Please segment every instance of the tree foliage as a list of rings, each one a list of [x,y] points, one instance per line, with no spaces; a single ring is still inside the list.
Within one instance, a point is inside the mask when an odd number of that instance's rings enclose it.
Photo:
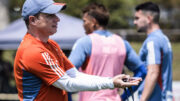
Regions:
[[[81,18],[82,13],[81,12],[82,8],[91,3],[96,2],[103,4],[107,7],[110,12],[110,17],[109,28],[131,28],[133,25],[133,14],[135,6],[136,5],[143,2],[148,1],[149,0],[95,0],[97,1],[93,0],[53,0],[59,2],[63,2],[67,4],[67,9],[64,11],[63,12],[70,15]],[[161,0],[150,0],[153,2],[157,3],[163,9],[168,12],[167,17],[166,16],[167,20],[170,19],[172,20],[168,21],[162,21],[161,23],[163,27],[168,28],[173,28],[180,27],[180,16],[179,12],[180,6],[179,8],[180,3],[180,0],[165,0],[167,1]],[[25,0],[10,0],[8,5],[10,14],[11,21],[12,21],[20,17],[21,15],[21,10],[18,10],[18,8],[22,8],[22,6]],[[175,13],[174,11],[174,9],[177,9]],[[175,23],[177,24],[172,24]],[[173,11],[174,13],[172,13]],[[164,24],[165,23],[167,24]]]

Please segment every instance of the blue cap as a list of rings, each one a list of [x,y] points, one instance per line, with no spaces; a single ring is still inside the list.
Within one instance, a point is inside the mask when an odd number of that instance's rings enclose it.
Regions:
[[[26,0],[24,3],[22,10],[22,17],[25,19],[27,19],[29,16],[34,15],[40,12],[43,13],[51,14],[55,14],[59,12],[61,10],[62,10],[66,8],[66,4],[64,3],[56,3],[52,0]]]

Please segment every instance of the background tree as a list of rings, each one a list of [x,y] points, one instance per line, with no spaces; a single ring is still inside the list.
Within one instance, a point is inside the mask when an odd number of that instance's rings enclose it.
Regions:
[[[110,19],[109,28],[113,29],[113,28],[117,29],[118,28],[132,28],[133,26],[133,14],[135,5],[150,0],[112,0],[89,0],[54,0],[56,1],[63,2],[67,3],[68,6],[64,13],[77,17],[81,18],[81,9],[85,7],[88,4],[94,2],[96,2],[104,4],[109,10],[111,15]],[[180,0],[165,0],[167,1],[161,0],[151,0],[151,1],[156,3],[161,6],[160,7],[162,12],[162,18],[160,22],[162,26],[162,28],[180,28],[180,9],[179,4],[180,6]],[[21,17],[21,10],[24,0],[10,0],[9,3],[9,12],[11,20],[9,21],[12,21],[20,17]]]

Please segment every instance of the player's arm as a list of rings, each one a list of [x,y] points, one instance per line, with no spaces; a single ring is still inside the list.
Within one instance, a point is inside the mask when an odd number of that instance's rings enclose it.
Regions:
[[[71,68],[73,69],[67,70],[65,75],[63,75],[60,79],[53,83],[53,87],[54,86],[61,89],[65,90],[69,92],[86,91],[94,91],[104,89],[112,89],[116,87],[118,88],[123,87],[137,85],[139,84],[140,78],[138,81],[134,82],[123,82],[122,78],[129,78],[129,76],[123,74],[112,78],[104,77],[95,76],[82,73],[81,73],[75,68]]]
[[[145,80],[144,90],[143,90],[141,99],[139,100],[143,101],[147,101],[150,96],[152,93],[152,92],[154,89],[157,82],[158,77],[160,72],[160,65],[158,64],[161,64],[161,49],[159,45],[160,45],[159,42],[159,40],[157,39],[152,39],[154,40],[149,40],[146,45],[145,47],[146,47],[148,54],[147,52],[146,60],[148,72],[146,77]]]
[[[145,65],[140,59],[139,57],[131,46],[127,41],[124,41],[126,48],[126,55],[125,64],[128,69],[133,72],[135,78],[136,77],[140,77],[144,79],[147,73],[147,71]]]
[[[90,56],[91,52],[91,48],[92,46],[91,39],[88,37],[90,36],[87,36],[83,37],[77,40],[73,47],[71,52],[68,58],[71,62],[77,69],[83,65],[86,60],[87,57]]]
[[[147,101],[150,96],[151,95],[153,90],[154,90],[156,82],[157,82],[158,77],[160,70],[160,66],[155,64],[153,65],[148,65],[148,71],[147,75],[145,79],[145,83],[144,88],[141,99],[139,100],[142,101]]]

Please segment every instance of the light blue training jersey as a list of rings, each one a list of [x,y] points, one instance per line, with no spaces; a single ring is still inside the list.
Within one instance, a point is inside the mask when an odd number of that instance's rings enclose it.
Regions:
[[[156,30],[148,35],[141,48],[139,53],[140,57],[140,58],[146,65],[147,66],[153,64],[159,64],[160,66],[160,72],[157,83],[156,84],[151,96],[150,97],[148,101],[172,101],[172,50],[170,42],[166,35],[165,36],[161,30]],[[144,84],[143,82],[139,90],[139,95],[141,95],[143,88]]]

